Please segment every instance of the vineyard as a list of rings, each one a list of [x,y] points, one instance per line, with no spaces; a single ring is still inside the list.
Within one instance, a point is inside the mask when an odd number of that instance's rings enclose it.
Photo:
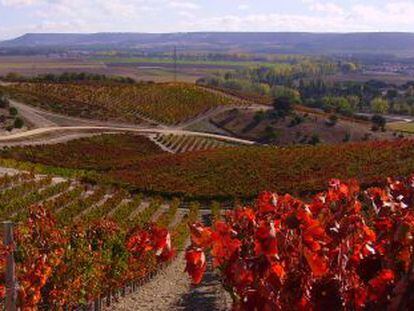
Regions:
[[[414,305],[414,262],[413,258],[414,210],[414,176],[404,179],[388,179],[387,188],[371,188],[363,192],[355,181],[344,183],[337,179],[329,181],[329,189],[316,195],[308,204],[289,195],[280,196],[269,192],[262,193],[253,207],[240,208],[227,212],[223,220],[216,220],[212,227],[206,227],[199,223],[192,224],[192,244],[186,252],[187,265],[186,269],[195,284],[200,283],[206,270],[206,253],[212,254],[215,269],[220,273],[223,286],[232,296],[234,310],[412,310]]]
[[[24,310],[42,309],[47,310],[73,309],[83,306],[89,306],[103,297],[110,302],[111,293],[118,288],[125,290],[143,282],[173,259],[177,251],[182,250],[188,237],[187,222],[198,220],[198,205],[194,204],[185,209],[180,209],[180,200],[164,201],[160,198],[147,198],[141,195],[132,195],[122,189],[82,183],[78,181],[29,173],[17,173],[10,175],[1,175],[0,180],[0,212],[2,220],[12,220],[15,224],[15,248],[1,244],[1,264],[2,272],[0,286],[0,296],[5,297],[5,258],[13,251],[16,264],[16,276],[19,284],[17,305]]]
[[[228,147],[236,146],[236,144],[218,140],[218,139],[200,137],[183,135],[163,134],[159,134],[152,137],[152,141],[161,146],[167,151],[171,153],[181,153],[194,151],[209,150]]]
[[[100,171],[105,171],[116,168],[121,168],[127,166],[148,156],[159,154],[165,152],[148,138],[144,136],[134,135],[122,135],[102,135],[91,137],[72,140],[66,143],[44,146],[16,147],[2,151],[3,155],[12,158],[24,161],[28,161],[55,166],[78,169],[90,169]]]
[[[115,85],[55,83],[20,83],[4,88],[11,96],[25,103],[58,113],[72,116],[104,120],[119,121],[133,123],[140,123],[143,117],[166,124],[173,125],[189,120],[209,110],[222,105],[238,105],[242,102],[231,97],[209,91],[194,85],[181,83],[171,84],[156,84],[144,83],[128,85],[123,84]]]
[[[144,191],[153,191],[163,193],[180,193],[189,197],[210,198],[252,198],[264,189],[268,189],[282,193],[294,193],[300,195],[304,195],[320,191],[324,188],[326,176],[330,176],[343,179],[356,178],[365,186],[384,184],[384,175],[404,176],[414,171],[414,140],[397,140],[346,144],[280,148],[251,146],[210,150],[175,155],[165,154],[149,157],[137,162],[126,169],[112,170],[109,174],[113,179],[121,180]]]
[[[407,139],[329,145],[288,147],[282,148],[259,146],[221,148],[188,152],[188,148],[194,138],[170,136],[157,138],[164,142],[166,147],[182,153],[174,154],[166,152],[145,137],[111,135],[93,138],[87,138],[65,144],[30,147],[13,147],[2,152],[2,157],[57,167],[92,170],[100,173],[101,178],[127,185],[144,193],[156,193],[169,196],[175,195],[198,199],[212,199],[253,198],[264,189],[285,193],[293,193],[299,195],[308,195],[324,189],[326,176],[343,179],[356,178],[365,187],[373,185],[384,184],[384,175],[404,176],[414,171],[414,141]],[[200,145],[205,147],[211,140]]]

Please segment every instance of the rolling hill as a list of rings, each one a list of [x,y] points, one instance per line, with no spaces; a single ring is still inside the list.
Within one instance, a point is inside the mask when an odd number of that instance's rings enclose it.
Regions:
[[[187,121],[211,109],[226,105],[230,106],[243,104],[243,101],[217,92],[211,92],[195,85],[183,83],[168,83],[160,84],[148,83],[108,85],[101,84],[63,83],[20,83],[4,88],[5,92],[10,93],[12,97],[28,104],[66,115],[80,117],[103,120],[114,120],[136,124],[147,118],[153,121],[169,124],[176,124]]]
[[[269,53],[334,54],[357,54],[361,53],[374,54],[388,54],[410,56],[414,55],[414,34],[394,32],[384,33],[314,33],[292,32],[267,32],[263,33],[255,32],[195,32],[193,33],[161,33],[157,34],[141,33],[104,33],[84,34],[70,33],[66,34],[58,33],[29,33],[14,39],[0,42],[0,48],[26,48],[30,49],[37,48],[46,48],[107,49],[132,49],[161,51],[176,46],[185,50],[220,51],[238,51],[254,53]]]

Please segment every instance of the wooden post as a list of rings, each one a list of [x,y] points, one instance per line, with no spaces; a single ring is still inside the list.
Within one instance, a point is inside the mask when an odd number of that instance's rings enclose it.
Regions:
[[[94,305],[94,311],[101,311],[101,299],[99,296],[96,300],[95,298]]]
[[[112,294],[110,290],[107,294],[106,306],[109,307],[111,306],[111,302]]]
[[[5,277],[6,293],[6,302],[5,306],[6,311],[17,311],[16,301],[17,303],[17,285],[15,271],[15,266],[13,246],[14,242],[13,237],[13,223],[9,221],[3,223],[4,231],[3,242],[5,246],[10,246],[10,251],[7,256],[6,265]]]

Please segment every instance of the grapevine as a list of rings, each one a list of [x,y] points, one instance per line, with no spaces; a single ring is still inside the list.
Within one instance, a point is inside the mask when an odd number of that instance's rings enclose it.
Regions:
[[[268,192],[262,193],[253,206],[241,207],[226,213],[223,221],[217,220],[212,227],[206,227],[197,222],[191,225],[192,243],[186,254],[188,272],[196,284],[201,282],[206,266],[206,251],[212,255],[214,267],[221,273],[223,285],[233,298],[235,310],[376,310],[401,304],[412,305],[414,297],[408,290],[412,285],[413,257],[414,211],[414,176],[404,179],[389,179],[387,188],[371,188],[363,192],[356,181],[342,182],[336,179],[330,181],[328,190],[318,194],[308,202],[286,195],[279,195]]]

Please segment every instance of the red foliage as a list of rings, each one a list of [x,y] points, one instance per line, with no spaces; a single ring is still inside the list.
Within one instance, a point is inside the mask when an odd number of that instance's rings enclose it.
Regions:
[[[289,195],[280,196],[270,193],[262,193],[253,207],[238,208],[226,214],[224,220],[215,222],[211,228],[196,224],[191,227],[192,244],[187,251],[187,270],[195,284],[200,283],[206,267],[205,252],[210,251],[215,265],[221,273],[224,287],[232,293],[235,310],[361,310],[383,309],[391,304],[396,295],[396,288],[408,279],[408,275],[413,268],[414,198],[414,177],[404,179],[389,179],[387,189],[372,188],[362,193],[355,181],[344,183],[338,180],[331,180],[327,191],[316,195],[308,204]]]
[[[10,247],[5,246],[3,242],[4,241],[0,241],[0,298],[4,298],[6,293],[5,280],[6,262],[8,254],[9,256]]]
[[[134,257],[138,258],[144,253],[151,251],[153,251],[158,258],[162,261],[167,261],[174,256],[174,252],[171,245],[171,236],[167,229],[159,227],[152,223],[147,230],[139,228],[135,228],[131,233],[126,242],[126,247]]]
[[[150,224],[147,229],[136,228],[126,235],[115,222],[105,219],[100,220],[88,225],[79,224],[71,227],[59,226],[50,212],[40,205],[30,207],[29,217],[26,223],[21,224],[16,228],[15,245],[16,273],[19,284],[18,299],[19,308],[23,310],[37,310],[40,304],[54,310],[71,309],[87,303],[95,298],[116,287],[124,285],[126,281],[138,279],[157,269],[159,263],[170,260],[174,255],[168,230]],[[8,248],[0,245],[0,268],[4,271]],[[4,297],[4,275],[2,275],[0,290],[0,297]]]

